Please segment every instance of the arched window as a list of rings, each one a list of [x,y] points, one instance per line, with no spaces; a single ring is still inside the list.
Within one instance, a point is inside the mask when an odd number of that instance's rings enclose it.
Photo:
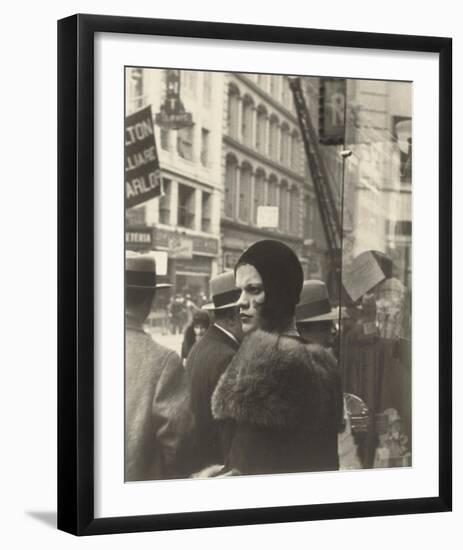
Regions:
[[[256,173],[255,179],[254,198],[254,222],[257,222],[257,212],[259,206],[265,206],[265,174],[263,170],[259,169]]]
[[[229,135],[237,140],[239,131],[239,112],[240,104],[239,90],[231,83],[229,87],[228,104],[228,117]]]
[[[238,165],[235,157],[229,154],[226,159],[225,185],[224,194],[224,211],[225,217],[234,218],[236,214],[236,196],[237,174]]]
[[[300,149],[301,145],[299,140],[299,136],[297,131],[293,131],[291,138],[291,166],[294,171],[299,172],[300,170]]]
[[[300,216],[301,206],[299,196],[300,198],[299,190],[297,186],[293,186],[291,190],[290,197],[290,232],[292,235],[299,236],[300,232]]]
[[[289,191],[287,181],[283,180],[280,187],[280,206],[279,225],[280,229],[284,232],[288,232],[289,210]]]
[[[253,127],[254,105],[252,99],[248,96],[244,96],[242,104],[242,134],[241,132],[243,143],[249,146],[253,145],[252,141]]]
[[[270,119],[270,124],[269,147],[269,153],[270,157],[274,160],[278,160],[278,139],[279,125],[277,117],[273,114]]]
[[[284,122],[281,127],[281,133],[280,140],[281,138],[280,151],[280,160],[282,164],[289,165],[289,140],[290,142],[289,126]]]
[[[269,178],[268,184],[267,205],[270,206],[277,206],[277,180],[276,176],[272,174]]]
[[[250,221],[251,211],[251,189],[252,169],[250,165],[246,163],[244,163],[241,168],[240,183],[239,208],[239,216],[238,216],[241,221],[248,222]]]
[[[260,105],[257,110],[257,116],[256,147],[258,151],[262,153],[266,153],[267,127],[267,112],[264,106]]]

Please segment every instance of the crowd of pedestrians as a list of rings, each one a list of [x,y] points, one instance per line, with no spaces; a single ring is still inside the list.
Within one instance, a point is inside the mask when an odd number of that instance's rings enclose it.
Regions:
[[[402,413],[407,430],[412,430],[407,405],[407,369],[402,369],[404,344],[400,339],[384,337],[379,330],[365,338],[362,302],[353,305],[357,316],[344,307],[332,308],[326,285],[322,281],[304,280],[302,267],[295,253],[280,241],[265,240],[255,243],[242,253],[233,270],[212,278],[210,282],[211,302],[199,305],[178,296],[173,297],[168,307],[173,333],[184,332],[181,356],[155,342],[142,328],[149,313],[156,290],[156,268],[154,260],[148,255],[126,254],[126,408],[125,481],[154,479],[304,472],[336,470],[345,463],[350,467],[374,467],[377,447],[385,447],[389,440],[377,432],[375,415],[392,405]],[[363,412],[349,410],[359,393]],[[411,451],[402,439],[401,458]],[[340,330],[345,322],[349,337],[340,338]],[[374,292],[361,298],[367,304]],[[401,375],[393,377],[391,364]]]

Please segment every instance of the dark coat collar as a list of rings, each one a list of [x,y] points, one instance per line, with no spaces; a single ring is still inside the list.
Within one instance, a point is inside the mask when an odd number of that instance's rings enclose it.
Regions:
[[[237,343],[224,332],[212,324],[204,337],[208,336],[208,339],[212,339],[225,344],[231,347],[234,351],[238,350],[239,346]]]
[[[293,336],[289,337],[260,331],[255,331],[244,339],[238,351],[219,381],[212,398],[212,412],[216,419],[233,419],[239,422],[248,422],[261,426],[273,428],[284,428],[295,424],[320,425],[317,421],[324,413],[324,396],[330,393],[336,375],[336,364],[334,358],[325,350],[319,346],[306,344],[302,339]]]

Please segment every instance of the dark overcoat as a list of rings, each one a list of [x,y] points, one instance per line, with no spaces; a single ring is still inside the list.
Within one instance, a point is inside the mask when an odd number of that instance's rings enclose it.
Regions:
[[[231,338],[216,326],[212,325],[203,337],[192,349],[187,359],[186,368],[190,378],[191,390],[191,404],[195,422],[195,443],[196,471],[213,464],[223,464],[223,445],[222,438],[223,428],[222,423],[213,419],[211,409],[211,397],[219,379],[234,356],[239,347],[238,343]]]
[[[193,420],[189,403],[188,381],[179,357],[175,352],[155,342],[132,319],[126,319],[126,365],[125,418],[125,481],[149,480],[182,477],[188,477],[189,473],[187,464]]]
[[[220,380],[212,397],[212,408],[215,419],[232,420],[229,436],[229,444],[224,471],[233,470],[241,474],[261,474],[337,470],[339,466],[337,447],[338,431],[342,417],[342,390],[335,360],[327,351],[319,346],[308,344],[299,337],[278,335],[257,331],[247,336]]]

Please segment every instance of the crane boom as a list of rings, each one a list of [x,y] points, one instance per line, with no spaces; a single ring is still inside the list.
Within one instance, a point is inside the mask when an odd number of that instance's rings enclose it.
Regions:
[[[339,256],[342,244],[342,225],[340,215],[338,211],[328,173],[319,147],[317,135],[310,116],[302,89],[300,78],[289,78],[289,83],[293,96],[309,168],[312,177],[314,190],[330,255],[335,266],[339,261]]]

